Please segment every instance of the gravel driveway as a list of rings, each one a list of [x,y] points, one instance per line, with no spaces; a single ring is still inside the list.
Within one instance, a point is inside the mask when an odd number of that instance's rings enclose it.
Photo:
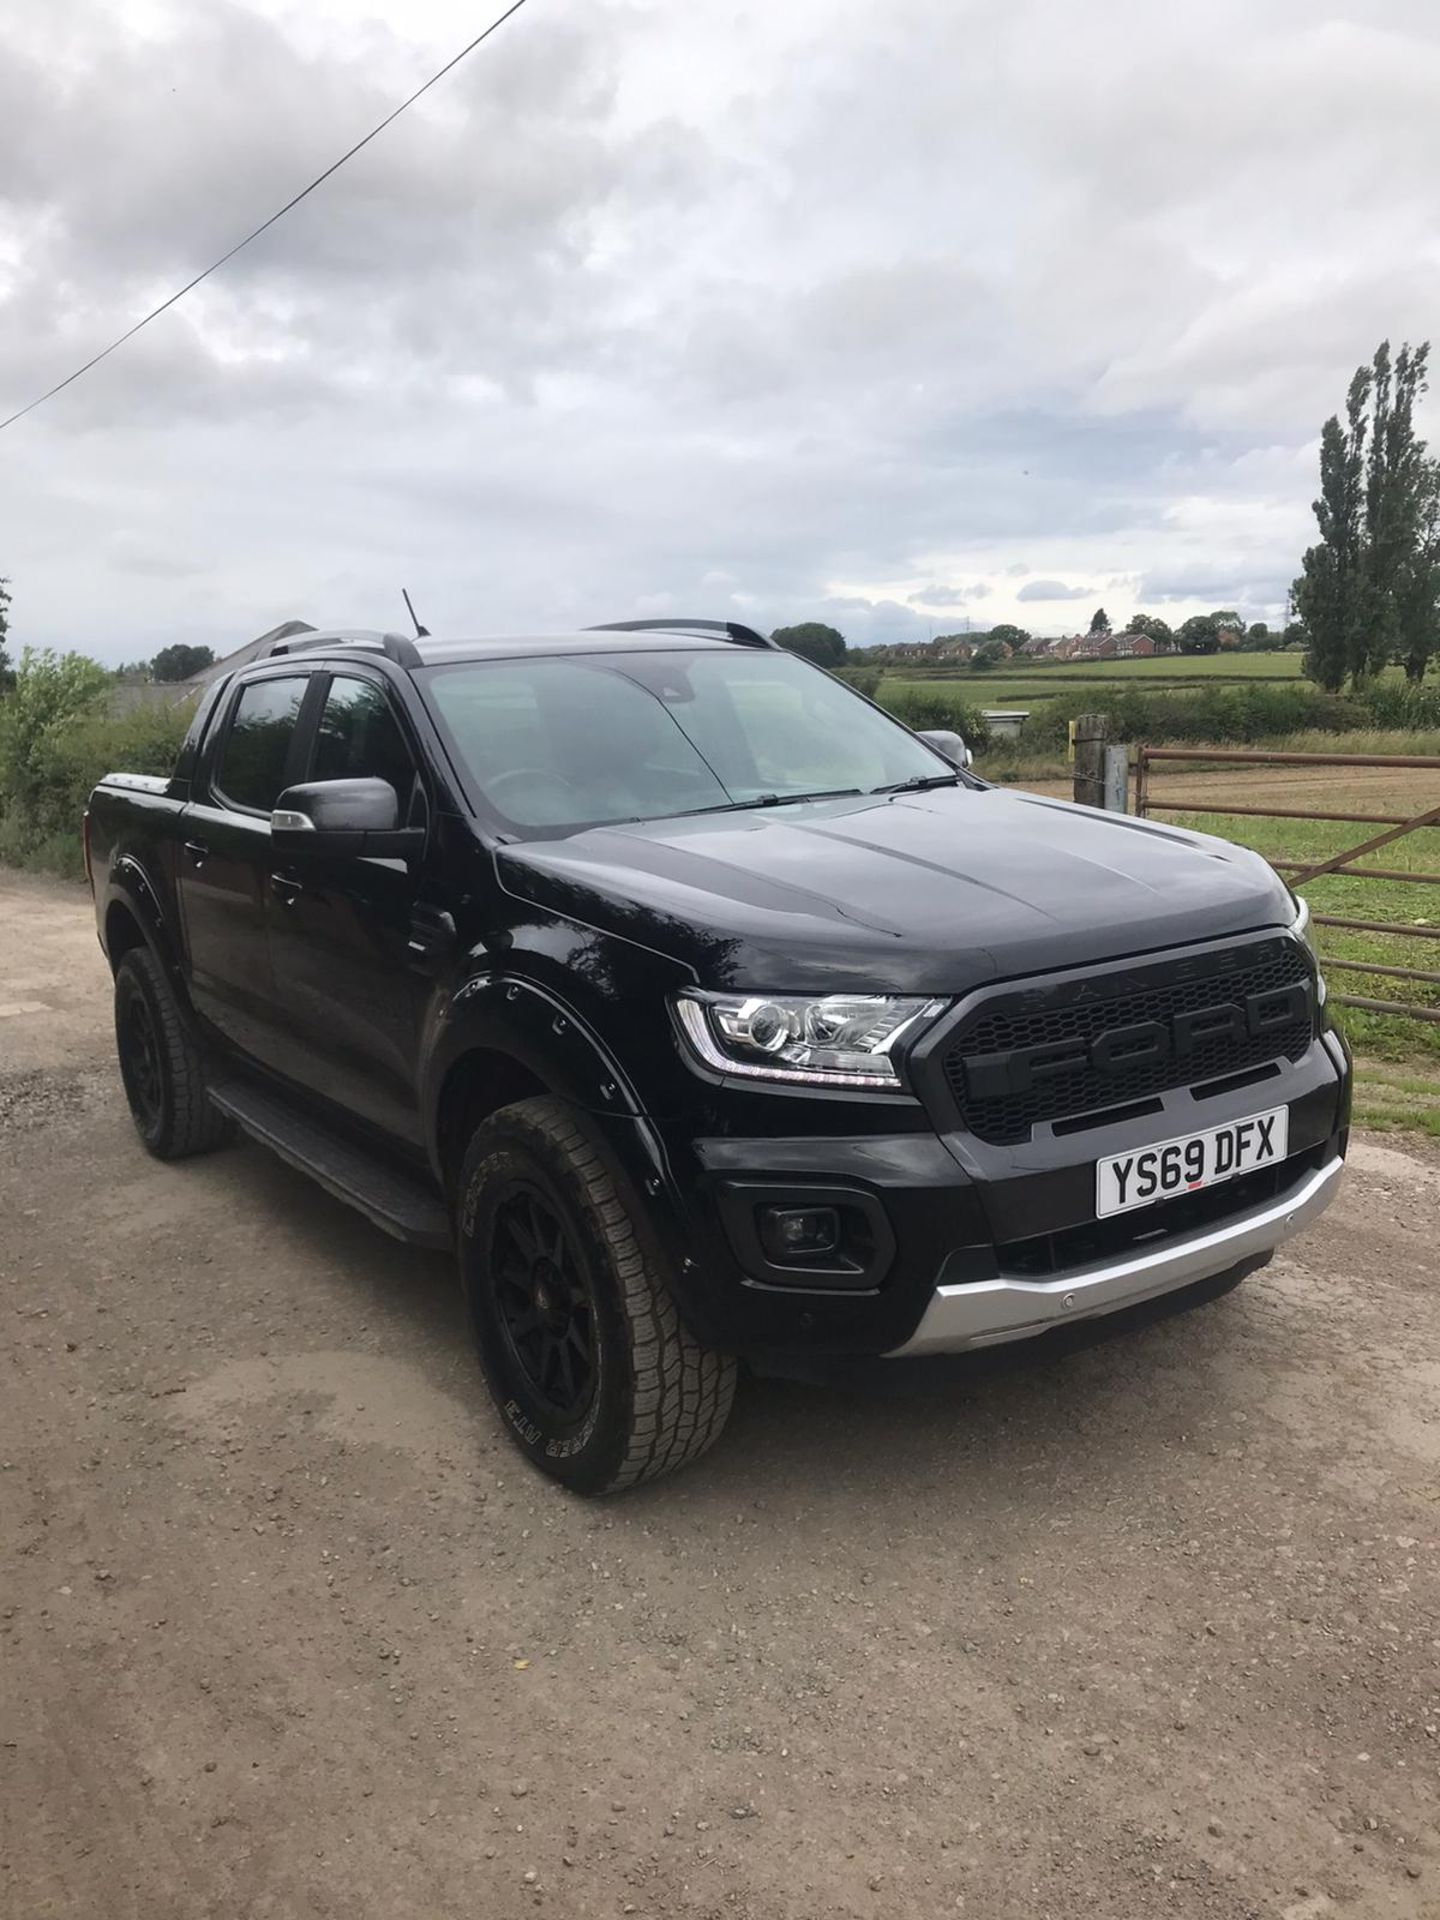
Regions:
[[[446,1261],[400,1249],[255,1148],[164,1167],[139,1150],[112,1070],[107,979],[83,891],[0,876],[0,1583],[0,1911],[12,1916],[508,1919],[512,1916],[972,1916],[972,1920],[1440,1916],[1440,1154],[1357,1138],[1344,1194],[1318,1229],[1222,1303],[1075,1357],[884,1397],[749,1382],[722,1447],[688,1475],[602,1506],[581,1503],[534,1476],[510,1451],[474,1378]]]

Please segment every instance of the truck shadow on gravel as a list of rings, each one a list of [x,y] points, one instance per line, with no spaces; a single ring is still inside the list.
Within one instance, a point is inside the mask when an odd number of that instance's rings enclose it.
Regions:
[[[730,1426],[711,1453],[680,1475],[620,1496],[626,1508],[654,1522],[683,1513],[694,1501],[752,1503],[803,1489],[807,1505],[843,1495],[849,1511],[870,1492],[886,1512],[943,1494],[948,1502],[967,1483],[1004,1507],[1024,1503],[1026,1484],[1048,1501],[1057,1481],[1125,1482],[1152,1474],[1158,1447],[1188,1445],[1198,1425],[1223,1424],[1242,1391],[1235,1369],[1248,1324],[1243,1295],[1220,1300],[1211,1281],[1190,1294],[1189,1311],[1144,1306],[1069,1330],[1063,1345],[1052,1336],[988,1352],[894,1365],[868,1363],[843,1380],[811,1382],[753,1375],[743,1377]],[[419,1368],[447,1397],[464,1396],[476,1430],[508,1448],[473,1359],[452,1260],[397,1243],[262,1149],[241,1148],[212,1163],[247,1209],[273,1217],[298,1254],[297,1288],[313,1288],[314,1312],[343,1337],[346,1323],[385,1335],[386,1352]],[[574,1498],[535,1475],[535,1489],[561,1501]]]
[[[755,1378],[743,1382],[729,1432],[697,1470],[714,1494],[745,1504],[759,1489],[804,1490],[805,1503],[835,1497],[852,1520],[873,1508],[872,1517],[892,1521],[904,1513],[924,1521],[924,1506],[964,1503],[1017,1514],[1036,1501],[1048,1507],[1083,1484],[1090,1497],[1154,1477],[1160,1455],[1191,1452],[1198,1428],[1224,1427],[1244,1396],[1237,1349],[1247,1322],[1240,1301],[1210,1297],[1177,1314],[1140,1313],[1117,1325],[1080,1329],[1065,1345],[1041,1342],[904,1366],[873,1366],[838,1384]],[[663,1498],[663,1486],[629,1496],[649,1506]]]

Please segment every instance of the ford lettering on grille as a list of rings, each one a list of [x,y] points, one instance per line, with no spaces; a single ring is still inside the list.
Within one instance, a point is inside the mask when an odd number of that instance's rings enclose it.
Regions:
[[[1201,1086],[1281,1060],[1301,1058],[1315,1035],[1314,969],[1301,943],[1286,936],[1267,936],[1215,948],[1024,982],[982,993],[959,1012],[940,1046],[940,1061],[951,1108],[941,1124],[957,1122],[976,1137],[999,1145],[1025,1141],[1036,1125],[1059,1122],[1146,1100],[1183,1086]]]
[[[1172,1059],[1179,1064],[1194,1056],[1202,1045],[1214,1041],[1242,1043],[1247,1038],[1280,1033],[1310,1014],[1311,998],[1309,983],[1302,981],[1280,990],[1247,995],[1243,1005],[1228,1003],[1179,1014],[1167,1022],[1152,1020],[1110,1029],[1087,1041],[1078,1035],[1056,1044],[1032,1046],[1001,1053],[969,1057],[965,1064],[968,1088],[976,1100],[993,1100],[1027,1093],[1044,1081],[1088,1068],[1110,1076]]]

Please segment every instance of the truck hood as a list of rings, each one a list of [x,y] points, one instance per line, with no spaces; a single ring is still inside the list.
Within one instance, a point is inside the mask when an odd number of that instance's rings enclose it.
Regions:
[[[501,881],[513,895],[676,958],[706,987],[773,992],[865,989],[952,994],[988,982],[1289,924],[1294,912],[1283,884],[1258,855],[1208,836],[1008,790],[955,787],[902,796],[876,796],[594,828],[563,839],[509,846],[498,855]]]

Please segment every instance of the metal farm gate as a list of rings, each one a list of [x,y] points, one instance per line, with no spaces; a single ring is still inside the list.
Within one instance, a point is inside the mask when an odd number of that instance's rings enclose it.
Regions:
[[[1384,829],[1341,852],[1316,861],[1273,859],[1271,863],[1296,891],[1322,876],[1337,874],[1352,878],[1440,886],[1440,874],[1353,864],[1417,830],[1440,825],[1440,757],[1268,752],[1260,750],[1138,746],[1136,750],[1136,813],[1143,816],[1166,812],[1336,822]],[[1217,803],[1211,796],[1158,800],[1152,792],[1150,770],[1156,762],[1184,762],[1218,766],[1431,770],[1435,777],[1436,804],[1413,816]],[[1314,925],[1346,931],[1385,934],[1432,942],[1440,939],[1440,927],[1313,913]],[[1340,993],[1331,994],[1336,1004],[1440,1024],[1440,1007]],[[1440,986],[1440,971],[1325,956],[1337,970]],[[1433,957],[1433,948],[1415,957]]]

